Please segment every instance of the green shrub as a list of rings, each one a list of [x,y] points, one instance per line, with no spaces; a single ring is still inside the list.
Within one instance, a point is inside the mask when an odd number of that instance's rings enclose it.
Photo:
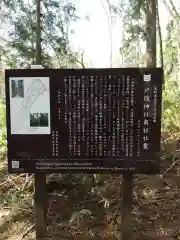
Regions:
[[[7,141],[6,126],[6,121],[5,106],[6,105],[1,102],[0,103],[0,159],[4,158],[5,155],[7,150]]]
[[[176,80],[167,80],[166,83],[165,89],[163,93],[163,119],[164,131],[165,131],[173,135],[175,134],[175,135],[179,134],[180,130],[180,120],[179,116],[180,106],[180,85],[178,81]]]

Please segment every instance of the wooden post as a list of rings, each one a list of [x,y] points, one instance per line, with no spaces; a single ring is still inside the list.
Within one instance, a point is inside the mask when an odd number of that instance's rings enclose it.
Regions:
[[[124,173],[123,176],[123,182],[122,186],[123,190],[122,201],[122,222],[121,226],[122,230],[121,229],[122,235],[122,240],[132,240],[133,238],[133,234],[132,209],[132,192],[133,174],[131,173]]]
[[[36,240],[40,240],[45,239],[46,235],[46,198],[47,198],[46,191],[46,175],[43,173],[38,173],[36,174],[35,175],[35,198],[36,216]]]

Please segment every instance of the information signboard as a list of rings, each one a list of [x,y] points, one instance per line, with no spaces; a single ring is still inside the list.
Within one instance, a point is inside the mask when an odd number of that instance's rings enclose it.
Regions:
[[[160,137],[161,131],[161,104],[162,94],[163,72],[160,68],[118,68],[114,69],[40,69],[6,70],[5,76],[6,92],[7,120],[8,164],[8,170],[10,173],[61,172],[96,172],[117,173],[128,171],[139,173],[159,173],[159,167]]]

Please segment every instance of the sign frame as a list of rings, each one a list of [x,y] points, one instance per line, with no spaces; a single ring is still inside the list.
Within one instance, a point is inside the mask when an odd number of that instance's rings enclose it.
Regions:
[[[24,78],[28,76],[28,78],[38,77],[45,78],[49,77],[51,82],[59,73],[60,78],[64,76],[68,73],[70,75],[74,75],[81,76],[82,74],[87,75],[103,73],[108,76],[114,74],[119,74],[119,72],[126,75],[131,73],[135,73],[139,72],[141,75],[150,73],[157,75],[157,83],[159,87],[159,95],[161,98],[157,107],[158,115],[158,126],[156,131],[158,131],[157,135],[159,139],[156,143],[156,149],[159,149],[154,154],[153,159],[146,159],[142,157],[142,159],[134,159],[137,157],[129,158],[127,157],[125,162],[124,160],[119,163],[114,159],[110,158],[102,161],[103,165],[107,163],[107,167],[101,168],[103,169],[98,168],[78,167],[78,161],[76,167],[77,168],[65,167],[59,170],[54,168],[45,170],[45,168],[40,169],[35,171],[30,170],[30,165],[35,162],[31,161],[33,160],[26,161],[27,166],[24,171],[24,168],[20,168],[12,170],[10,166],[12,159],[9,148],[8,152],[8,171],[11,173],[17,173],[26,172],[30,173],[39,172],[50,173],[55,172],[88,173],[102,172],[103,173],[120,173],[129,172],[134,173],[153,174],[159,173],[160,169],[159,163],[160,153],[160,145],[161,123],[161,110],[162,92],[163,76],[163,72],[162,68],[120,68],[115,69],[22,69],[18,69],[6,70],[5,74],[6,96],[6,103],[7,109],[6,108],[7,121],[7,140],[9,144],[12,135],[10,129],[11,124],[10,120],[10,105],[9,98],[10,100],[9,83],[9,77],[18,78]],[[50,84],[50,102],[54,101],[53,100],[52,89]],[[58,159],[58,154],[57,159],[53,162],[64,162]],[[147,77],[144,80],[145,84],[149,81]],[[23,159],[23,153],[17,156]],[[54,110],[50,109],[51,113],[49,114],[54,114]],[[46,148],[46,144],[42,147]],[[67,160],[63,161],[67,163]],[[41,163],[44,161],[42,159]],[[38,161],[40,162],[40,158]],[[89,161],[91,162],[91,158]],[[52,134],[52,128],[51,131]],[[31,159],[31,157],[28,158]]]

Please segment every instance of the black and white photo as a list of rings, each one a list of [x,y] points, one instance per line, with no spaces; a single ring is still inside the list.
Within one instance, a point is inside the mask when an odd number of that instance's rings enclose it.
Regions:
[[[48,113],[30,113],[30,127],[47,127],[49,126],[48,117]]]
[[[24,98],[24,81],[22,80],[11,80],[11,97],[14,98]]]

